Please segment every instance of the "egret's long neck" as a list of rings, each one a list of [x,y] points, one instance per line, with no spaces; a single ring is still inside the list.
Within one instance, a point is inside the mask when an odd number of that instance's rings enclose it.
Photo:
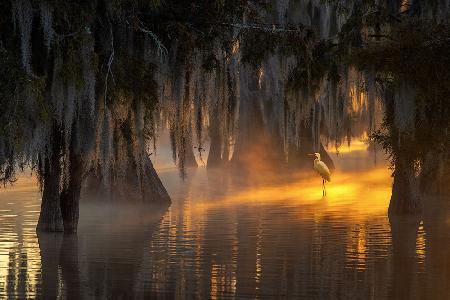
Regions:
[[[320,162],[320,159],[318,158],[317,157],[314,161],[314,165],[315,165]]]

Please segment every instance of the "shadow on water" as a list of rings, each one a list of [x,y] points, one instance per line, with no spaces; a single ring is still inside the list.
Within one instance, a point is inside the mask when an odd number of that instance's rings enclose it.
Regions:
[[[42,280],[40,294],[40,299],[56,299],[62,296],[66,299],[88,299],[92,298],[113,299],[121,299],[144,298],[142,285],[151,278],[145,278],[142,273],[142,268],[145,258],[145,249],[151,241],[153,232],[167,209],[167,206],[133,206],[129,205],[109,206],[98,204],[85,204],[81,207],[82,215],[78,234],[44,233],[38,233],[38,237],[41,261]]]
[[[450,299],[450,288],[448,284],[450,281],[450,251],[447,250],[450,243],[450,200],[449,198],[450,190],[447,186],[447,192],[445,196],[435,197],[430,197],[429,201],[429,205],[424,208],[423,219],[424,230],[426,233],[426,248],[425,264],[427,271],[427,275],[424,279],[426,283],[426,290],[423,297],[431,294],[435,296],[429,298],[440,299]]]
[[[389,299],[450,299],[450,290],[448,283],[450,279],[450,254],[448,247],[450,240],[450,220],[449,216],[450,208],[449,199],[448,195],[423,195],[424,206],[422,215],[405,216],[395,215],[390,216],[392,243],[392,261],[393,273],[391,280],[389,295]]]
[[[419,225],[421,221],[420,217],[416,216],[391,216],[390,219],[392,242],[393,268],[393,273],[389,295],[389,299],[411,299],[414,290],[413,283],[413,279],[416,272],[416,244]]]

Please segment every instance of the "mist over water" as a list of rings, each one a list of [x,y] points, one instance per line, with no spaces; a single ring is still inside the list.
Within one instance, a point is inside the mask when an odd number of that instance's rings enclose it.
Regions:
[[[383,154],[375,151],[362,141],[354,140],[350,147],[340,147],[339,155],[329,149],[336,168],[327,187],[327,197],[322,197],[321,180],[316,173],[305,171],[287,172],[278,175],[248,173],[244,176],[235,176],[235,170],[227,169],[207,170],[203,168],[188,171],[188,176],[182,180],[176,168],[164,168],[164,156],[156,156],[155,165],[173,200],[171,207],[124,205],[108,205],[82,201],[78,235],[48,234],[36,235],[35,228],[39,212],[40,196],[35,180],[23,174],[15,186],[0,190],[0,298],[37,298],[48,299],[64,297],[76,299],[108,298],[123,299],[246,298],[268,298],[387,299],[446,299],[450,292],[447,286],[450,254],[445,250],[450,241],[445,207],[437,197],[421,218],[397,218],[390,221],[386,214],[391,193],[392,179]]]
[[[0,299],[446,299],[450,299],[450,205],[450,117],[450,0],[430,1],[415,0],[357,1],[314,0],[246,1],[123,1],[101,2],[11,0],[0,4],[0,123],[0,183],[6,186],[0,189]]]

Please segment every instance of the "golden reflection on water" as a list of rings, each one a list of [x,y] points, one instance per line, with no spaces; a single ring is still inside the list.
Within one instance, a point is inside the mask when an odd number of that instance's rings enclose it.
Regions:
[[[385,166],[381,166],[370,170],[349,172],[343,173],[338,170],[332,174],[332,182],[326,184],[327,195],[323,198],[322,193],[322,179],[316,174],[311,172],[306,174],[302,173],[295,175],[289,182],[285,182],[247,187],[241,191],[234,192],[218,197],[208,195],[203,198],[201,194],[196,196],[195,204],[189,203],[189,210],[198,210],[202,213],[208,209],[237,205],[248,204],[273,204],[277,202],[287,202],[292,205],[299,204],[303,205],[312,204],[326,204],[321,207],[325,210],[337,210],[341,209],[344,214],[348,210],[347,206],[351,205],[352,210],[362,213],[354,216],[367,218],[371,213],[375,214],[385,212],[389,203],[392,181],[390,170]]]
[[[423,225],[423,222],[421,222],[418,231],[416,242],[416,254],[418,261],[418,262],[421,266],[423,270],[424,268],[426,252],[426,237]]]
[[[350,170],[342,170],[337,162],[338,167],[332,176],[332,182],[327,185],[327,196],[322,198],[322,182],[316,173],[303,171],[285,176],[280,181],[268,176],[265,180],[234,180],[222,172],[214,173],[201,170],[195,171],[182,187],[172,189],[174,203],[162,221],[177,227],[182,226],[185,236],[176,236],[186,243],[192,242],[197,261],[196,272],[203,267],[197,262],[209,263],[209,295],[212,299],[246,295],[251,298],[267,294],[268,279],[281,268],[274,282],[281,281],[277,289],[281,294],[292,293],[292,265],[309,263],[316,273],[340,272],[347,267],[363,273],[367,268],[374,268],[374,261],[388,257],[390,242],[390,228],[386,215],[392,184],[391,172],[384,163],[377,166],[360,164]],[[338,244],[344,243],[345,260],[333,259],[336,250],[331,250],[329,263],[324,263],[324,258],[331,249],[337,247],[327,240],[331,231],[339,227],[343,238]],[[355,153],[367,160],[367,145],[361,142],[351,149],[341,152],[340,157],[348,157]],[[302,242],[302,236],[310,246],[311,256],[304,257],[302,247],[296,247],[292,242]],[[369,254],[376,247],[377,255]],[[278,260],[275,266],[272,261],[273,257]],[[195,285],[202,286],[200,278]],[[372,261],[367,265],[368,256]],[[339,160],[334,154],[332,159]],[[371,227],[374,220],[378,223]]]
[[[94,217],[89,222],[83,219],[77,242],[67,249],[69,257],[77,257],[70,267],[72,274],[60,263],[53,278],[55,297],[63,297],[71,288],[72,275],[76,269],[76,276],[85,299],[97,295],[108,295],[108,289],[117,289],[116,293],[124,297],[149,298],[183,299],[188,298],[276,298],[280,297],[386,299],[391,298],[390,289],[405,290],[405,281],[397,276],[399,266],[408,265],[414,281],[423,280],[436,261],[429,255],[432,244],[426,233],[436,231],[435,227],[421,223],[412,232],[400,226],[394,244],[389,221],[386,215],[392,184],[391,173],[385,163],[374,165],[365,143],[352,143],[351,148],[331,155],[337,166],[327,187],[327,196],[322,198],[322,180],[314,172],[302,172],[258,179],[237,177],[231,173],[196,170],[183,182],[176,171],[160,173],[173,199],[173,204],[150,231],[141,226],[142,219],[125,218],[125,226],[115,213],[110,221]],[[29,178],[19,181],[17,186],[0,191],[0,299],[6,295],[20,295],[31,298],[42,292],[49,277],[49,262],[42,259],[49,252],[44,248],[40,249],[34,229],[38,217],[39,205],[36,182]],[[410,293],[419,293],[420,285]]]
[[[0,297],[7,295],[11,298],[15,298],[19,296],[26,298],[33,298],[36,294],[41,268],[39,251],[37,239],[35,231],[35,226],[39,211],[39,205],[26,202],[36,200],[38,196],[36,179],[29,176],[24,176],[12,187],[0,189],[0,278]]]

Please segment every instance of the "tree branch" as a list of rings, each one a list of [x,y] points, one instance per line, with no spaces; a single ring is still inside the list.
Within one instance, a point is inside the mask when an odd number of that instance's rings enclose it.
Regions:
[[[291,27],[284,27],[279,24],[264,24],[252,23],[248,24],[234,23],[221,22],[218,22],[214,23],[209,23],[207,24],[214,25],[215,25],[231,27],[239,29],[248,29],[274,33],[285,32],[303,32],[305,28],[303,25],[296,25],[296,27],[295,28]]]
[[[105,109],[106,109],[107,99],[108,81],[109,75],[110,73],[114,81],[113,73],[112,72],[111,67],[114,60],[115,51],[114,50],[114,38],[112,28],[112,24],[110,24],[110,30],[111,44],[111,48],[112,50],[109,58],[107,67],[108,67],[106,74],[105,83],[104,99]]]
[[[168,51],[166,47],[163,44],[155,33],[145,27],[145,24],[137,17],[135,17],[137,21],[137,23],[134,27],[138,30],[150,36],[154,42],[157,48],[157,52],[159,57],[163,58],[168,56]],[[126,23],[131,26],[129,22],[127,20]]]

